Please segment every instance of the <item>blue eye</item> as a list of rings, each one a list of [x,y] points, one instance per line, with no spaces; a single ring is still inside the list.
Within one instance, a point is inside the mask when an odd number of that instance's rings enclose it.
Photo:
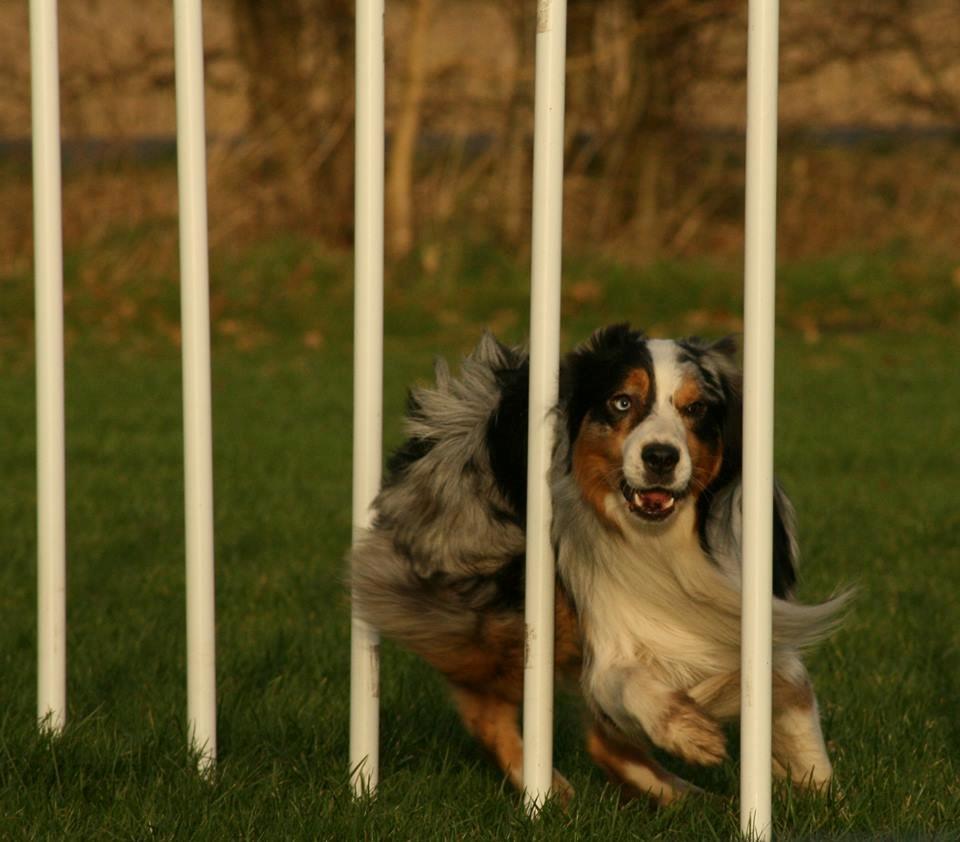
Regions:
[[[628,395],[622,394],[618,394],[611,398],[609,402],[610,407],[616,412],[623,413],[628,412],[632,405],[632,400]]]

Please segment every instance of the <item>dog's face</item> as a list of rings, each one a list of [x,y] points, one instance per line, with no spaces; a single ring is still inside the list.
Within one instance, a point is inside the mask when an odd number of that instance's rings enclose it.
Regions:
[[[711,346],[695,340],[646,340],[642,334],[619,325],[601,331],[568,358],[564,374],[567,399],[565,408],[571,444],[571,468],[585,498],[604,521],[616,526],[615,508],[622,508],[639,522],[651,524],[667,523],[684,505],[691,505],[720,473],[733,414],[739,411],[737,374],[733,344],[727,340]]]

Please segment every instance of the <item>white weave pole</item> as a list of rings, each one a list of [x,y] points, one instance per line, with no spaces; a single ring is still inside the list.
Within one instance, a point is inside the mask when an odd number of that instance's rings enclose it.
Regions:
[[[188,739],[199,755],[199,769],[209,772],[217,757],[215,647],[215,598],[210,348],[202,18],[201,0],[174,0],[175,44],[182,337],[185,471],[185,487]]]
[[[371,505],[380,487],[382,448],[383,320],[384,188],[384,0],[356,0],[356,102],[354,380],[353,473],[352,507],[354,540],[370,525]],[[376,630],[355,616],[351,620],[351,672],[349,757],[351,780],[355,795],[373,794],[377,786],[379,773],[379,638]]]
[[[742,684],[741,735],[741,832],[750,839],[770,840],[771,836],[772,656],[772,552],[774,364],[778,49],[778,0],[749,0],[745,242],[743,474]]]
[[[538,0],[537,15],[532,257],[531,326],[525,600],[526,632],[523,717],[525,802],[528,810],[537,813],[551,791],[553,763],[554,617],[555,562],[550,537],[552,509],[548,479],[554,435],[553,409],[558,395],[562,223],[566,16],[566,0]]]
[[[30,0],[30,24],[35,273],[37,413],[38,633],[38,717],[41,727],[58,733],[64,726],[66,717],[66,617],[65,470],[61,186],[57,11],[57,0]]]

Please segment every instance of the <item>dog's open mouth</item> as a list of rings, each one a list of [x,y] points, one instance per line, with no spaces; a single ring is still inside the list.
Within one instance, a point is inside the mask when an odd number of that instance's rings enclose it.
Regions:
[[[621,485],[621,491],[631,512],[649,520],[658,521],[666,519],[675,511],[677,502],[681,495],[669,490],[661,488],[635,489],[624,481]]]

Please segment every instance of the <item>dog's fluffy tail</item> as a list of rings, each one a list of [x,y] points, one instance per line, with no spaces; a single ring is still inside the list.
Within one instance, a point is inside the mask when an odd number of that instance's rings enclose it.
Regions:
[[[522,516],[492,466],[489,440],[494,421],[510,414],[511,406],[503,407],[505,384],[521,378],[527,359],[522,349],[504,346],[487,333],[454,376],[444,362],[438,361],[434,385],[418,387],[411,392],[406,420],[407,441],[392,456],[385,481],[374,504],[374,526],[359,538],[351,553],[349,579],[358,616],[437,666],[445,651],[483,642],[491,622],[512,634],[517,611],[509,610],[523,586],[514,573],[525,546]],[[515,636],[522,646],[522,622]]]
[[[773,628],[774,644],[802,650],[814,646],[829,637],[842,624],[849,606],[856,594],[856,589],[851,587],[833,596],[824,602],[813,604],[805,604],[787,600],[775,599],[773,606]]]

